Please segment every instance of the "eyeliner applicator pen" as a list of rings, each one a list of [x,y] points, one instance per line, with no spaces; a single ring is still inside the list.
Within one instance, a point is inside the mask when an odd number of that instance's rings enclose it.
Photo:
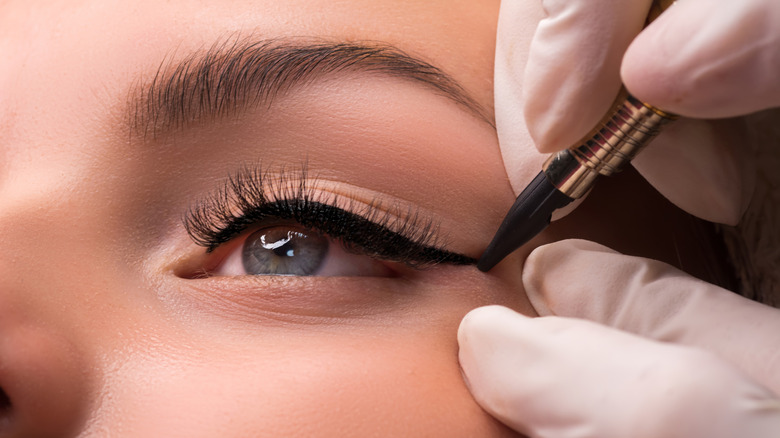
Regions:
[[[623,89],[611,110],[595,129],[576,145],[550,156],[544,164],[542,170],[520,194],[506,216],[492,240],[478,262],[476,267],[485,273],[516,249],[526,243],[549,225],[552,213],[586,194],[594,185],[599,175],[610,175],[621,170],[658,134],[663,126],[677,117],[640,101]]]
[[[478,262],[476,267],[485,273],[516,249],[526,243],[549,225],[552,213],[586,194],[593,186],[599,175],[610,175],[621,170],[658,134],[663,126],[678,117],[642,102],[631,96],[623,86],[611,109],[593,130],[574,146],[550,156],[544,164],[542,170],[520,194],[506,216],[492,240]],[[645,26],[654,20],[676,0],[654,0],[650,7]]]

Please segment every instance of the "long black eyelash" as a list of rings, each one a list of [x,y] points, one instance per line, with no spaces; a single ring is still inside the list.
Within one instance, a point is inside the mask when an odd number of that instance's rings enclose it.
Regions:
[[[417,267],[441,263],[463,265],[476,263],[476,259],[444,250],[437,238],[438,228],[432,220],[424,220],[411,209],[403,211],[398,207],[385,208],[376,200],[368,205],[358,205],[353,199],[317,191],[316,180],[309,179],[305,165],[292,176],[286,168],[270,177],[258,166],[245,168],[228,178],[223,188],[191,207],[184,219],[186,230],[196,244],[206,247],[208,252],[231,240],[252,226],[273,220],[292,221],[306,228],[314,229],[339,241],[350,251]]]

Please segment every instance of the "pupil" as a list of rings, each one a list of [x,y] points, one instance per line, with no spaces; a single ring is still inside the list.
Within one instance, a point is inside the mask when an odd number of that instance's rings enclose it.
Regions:
[[[289,240],[282,243],[280,246],[271,248],[276,255],[282,257],[286,256],[287,257],[293,257],[295,252],[295,248],[293,243]]]
[[[242,254],[242,261],[246,272],[251,275],[314,275],[323,263],[328,250],[329,242],[324,236],[313,231],[296,229],[288,226],[279,226],[259,230],[249,236],[245,242]]]

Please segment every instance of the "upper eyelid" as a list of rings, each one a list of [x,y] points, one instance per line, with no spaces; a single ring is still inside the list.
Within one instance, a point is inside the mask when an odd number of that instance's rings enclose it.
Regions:
[[[367,202],[363,202],[354,197],[327,190],[321,186],[319,178],[310,176],[305,162],[298,168],[280,167],[274,173],[258,164],[246,165],[226,178],[219,189],[202,198],[190,206],[183,219],[186,229],[195,242],[202,246],[208,247],[227,226],[234,223],[242,214],[261,205],[271,205],[275,203],[302,202],[335,207],[390,229],[395,232],[406,236],[422,245],[439,245],[438,227],[432,219],[426,219],[413,204],[387,203],[376,197]],[[242,232],[237,230],[231,233],[231,237]],[[246,223],[243,229],[252,224]]]
[[[412,266],[440,263],[463,264],[474,264],[476,259],[445,250],[439,243],[438,228],[435,222],[424,218],[411,206],[405,209],[398,205],[386,207],[376,200],[358,207],[354,199],[316,190],[316,179],[309,178],[305,165],[293,173],[285,169],[271,177],[258,166],[245,168],[228,178],[223,188],[211,194],[189,210],[184,220],[188,232],[195,242],[211,250],[235,237],[264,217],[290,219],[323,232],[341,241],[368,250],[363,252],[387,259],[394,259]],[[352,228],[343,230],[326,221],[322,223],[310,220],[309,214],[316,216],[337,215],[340,220]],[[370,239],[365,233],[373,233]]]

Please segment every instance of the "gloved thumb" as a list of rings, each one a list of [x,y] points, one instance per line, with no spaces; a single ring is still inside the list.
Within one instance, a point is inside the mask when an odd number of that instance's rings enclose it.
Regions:
[[[539,23],[530,46],[523,79],[524,111],[529,131],[539,151],[548,153],[569,147],[591,130],[607,111],[617,95],[621,85],[619,73],[621,60],[626,49],[645,23],[651,0],[618,1],[612,0],[543,0],[545,16]],[[499,20],[499,35],[508,34],[512,29],[504,29]],[[503,3],[501,13],[505,13]]]
[[[524,266],[523,282],[530,301],[540,315],[553,315],[587,319],[650,339],[698,347],[714,353],[741,369],[752,378],[780,394],[780,343],[776,340],[780,329],[780,310],[751,301],[726,290],[694,278],[666,264],[645,258],[625,256],[596,243],[582,240],[566,240],[539,247],[530,254]]]
[[[556,317],[528,318],[498,305],[476,309],[465,316],[458,333],[460,363],[468,385],[477,402],[488,412],[512,428],[533,438],[588,437],[597,438],[728,438],[743,436],[754,438],[775,437],[780,429],[780,401],[769,391],[751,381],[734,367],[706,352],[644,339],[587,321]]]

